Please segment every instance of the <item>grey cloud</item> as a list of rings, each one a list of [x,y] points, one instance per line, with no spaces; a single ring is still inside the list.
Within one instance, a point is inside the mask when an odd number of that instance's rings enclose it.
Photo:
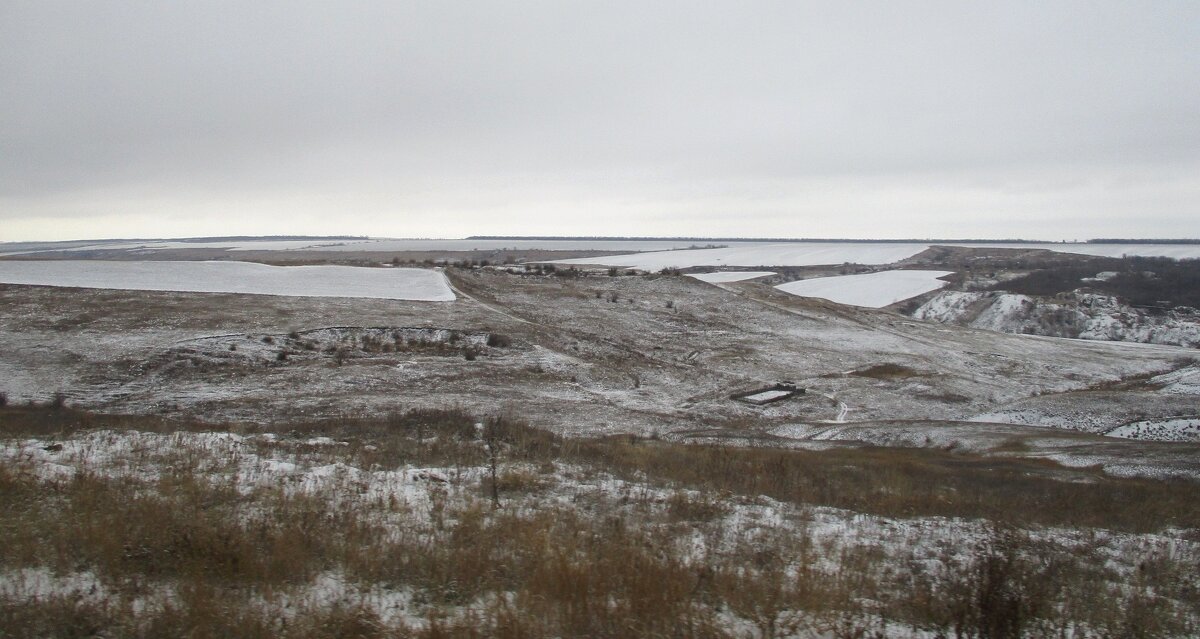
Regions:
[[[715,230],[732,197],[774,198],[776,211],[808,211],[804,196],[825,179],[845,188],[876,188],[880,180],[912,180],[911,194],[982,184],[1022,191],[1025,206],[1075,186],[1160,171],[1175,176],[1170,195],[1151,201],[1189,210],[1153,212],[1193,235],[1200,231],[1190,220],[1200,195],[1200,6],[1189,2],[971,3],[947,2],[570,3],[564,2],[433,3],[219,2],[174,3],[8,2],[0,10],[0,218],[27,220],[136,204],[146,190],[185,209],[239,197],[322,200],[321,193],[367,192],[354,232],[396,233],[373,225],[380,215],[438,211],[480,215],[473,202],[533,204],[550,192],[586,210],[652,202],[688,232],[689,214]],[[963,215],[932,196],[926,202],[933,217]],[[87,203],[96,193],[121,195],[93,207]],[[821,203],[837,214],[838,198],[825,193]],[[531,224],[552,234],[554,219]],[[805,234],[802,227],[765,234]]]

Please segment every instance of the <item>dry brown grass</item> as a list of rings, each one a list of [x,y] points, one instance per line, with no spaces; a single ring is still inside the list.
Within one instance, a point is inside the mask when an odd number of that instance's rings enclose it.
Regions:
[[[745,495],[764,495],[790,503],[823,505],[893,517],[932,516],[980,518],[1020,525],[1063,525],[1147,532],[1172,527],[1200,528],[1200,496],[1190,481],[1112,478],[1099,471],[1068,470],[1048,461],[993,457],[926,449],[894,448],[868,448],[802,451],[677,444],[620,438],[582,443],[571,454],[628,477],[643,476],[689,488]]]
[[[1105,545],[1059,545],[1033,539],[1021,528],[1049,523],[1145,530],[1169,526],[1198,527],[1194,484],[1092,478],[1092,483],[1060,482],[1052,465],[926,451],[864,449],[816,453],[672,444],[624,438],[570,442],[506,418],[482,423],[459,411],[422,411],[376,420],[346,419],[295,425],[292,449],[365,468],[403,464],[484,467],[488,458],[481,432],[493,435],[502,460],[500,508],[492,507],[485,488],[455,492],[433,485],[429,509],[267,487],[238,492],[230,481],[200,471],[198,462],[176,464],[151,483],[81,473],[70,479],[40,480],[0,464],[0,571],[43,566],[59,574],[92,573],[110,594],[100,599],[69,593],[17,600],[0,590],[0,637],[168,636],[223,637],[720,637],[734,635],[726,615],[735,615],[764,636],[862,636],[889,632],[889,623],[965,637],[1050,636],[1079,631],[1105,636],[1186,636],[1195,632],[1200,610],[1195,557],[1146,555],[1131,582],[1116,584]],[[719,531],[735,504],[764,496],[801,505],[829,505],[890,516],[941,515],[984,518],[1007,523],[968,548],[949,548],[934,568],[865,545],[832,550],[815,544],[802,524],[735,539],[732,546],[694,551],[678,541],[695,531]],[[553,490],[560,464],[582,474],[620,476],[645,490],[617,497],[596,493],[572,501],[540,500],[540,491]],[[31,410],[0,419],[7,432],[63,432],[85,424],[116,427],[109,417],[38,415]],[[413,617],[385,620],[358,590],[409,593]],[[293,598],[324,573],[344,576],[347,598],[331,603]],[[305,452],[303,438],[319,434],[346,440],[349,444]],[[146,420],[147,427],[167,428],[169,424]]]

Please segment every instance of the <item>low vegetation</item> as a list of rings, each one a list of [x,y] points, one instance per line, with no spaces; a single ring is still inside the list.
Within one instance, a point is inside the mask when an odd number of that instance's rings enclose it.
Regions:
[[[1068,265],[1059,264],[1035,268],[1022,277],[993,285],[992,289],[1037,296],[1050,296],[1084,287],[1089,288],[1097,292],[1116,296],[1129,305],[1141,307],[1170,307],[1186,306],[1200,309],[1200,260],[1175,260],[1167,258],[1128,257],[1119,259],[1107,258],[1095,258]],[[1114,275],[1105,279],[1095,279],[1096,274],[1108,271]]]
[[[480,419],[461,411],[417,411],[376,419],[349,418],[288,425],[288,432],[267,436],[259,426],[231,425],[215,436],[212,427],[157,418],[95,415],[65,407],[11,406],[0,413],[0,637],[146,636],[359,637],[895,636],[921,631],[932,636],[1188,636],[1200,629],[1199,497],[1190,483],[1108,478],[1095,471],[1069,471],[1051,464],[928,450],[854,449],[814,452],[692,445],[626,437],[568,441],[508,417]],[[259,474],[273,463],[296,467],[280,475]]]

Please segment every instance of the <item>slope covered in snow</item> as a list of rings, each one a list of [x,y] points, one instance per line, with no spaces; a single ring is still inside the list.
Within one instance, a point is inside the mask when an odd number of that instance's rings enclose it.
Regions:
[[[1009,333],[1028,334],[1096,340],[1148,343],[1195,347],[1200,346],[1200,317],[1187,309],[1177,309],[1160,313],[1152,313],[1123,304],[1113,297],[1088,293],[1076,293],[1051,300],[1000,292],[969,292],[947,291],[936,295],[912,313],[914,318]]]

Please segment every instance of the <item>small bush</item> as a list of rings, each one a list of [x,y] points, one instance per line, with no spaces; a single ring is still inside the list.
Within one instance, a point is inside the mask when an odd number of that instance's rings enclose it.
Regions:
[[[289,352],[285,349],[278,352],[276,356],[276,360],[280,362],[288,361],[287,360],[289,356]]]
[[[488,335],[486,343],[488,347],[498,347],[503,348],[511,345],[511,338],[507,335],[496,333],[492,333]]]
[[[463,352],[464,358],[468,361],[474,361],[477,356],[473,349],[464,349]]]
[[[61,409],[65,407],[66,403],[66,396],[64,392],[60,390],[55,392],[52,396],[50,406],[55,409]]]
[[[7,394],[0,391],[0,408],[3,408],[7,406],[8,402]]]
[[[274,343],[274,339],[271,335],[267,335],[262,337],[261,341],[265,344],[272,344]]]
[[[884,363],[875,365],[851,372],[850,375],[883,380],[890,379],[900,379],[919,376],[919,372],[909,367],[893,363]]]

